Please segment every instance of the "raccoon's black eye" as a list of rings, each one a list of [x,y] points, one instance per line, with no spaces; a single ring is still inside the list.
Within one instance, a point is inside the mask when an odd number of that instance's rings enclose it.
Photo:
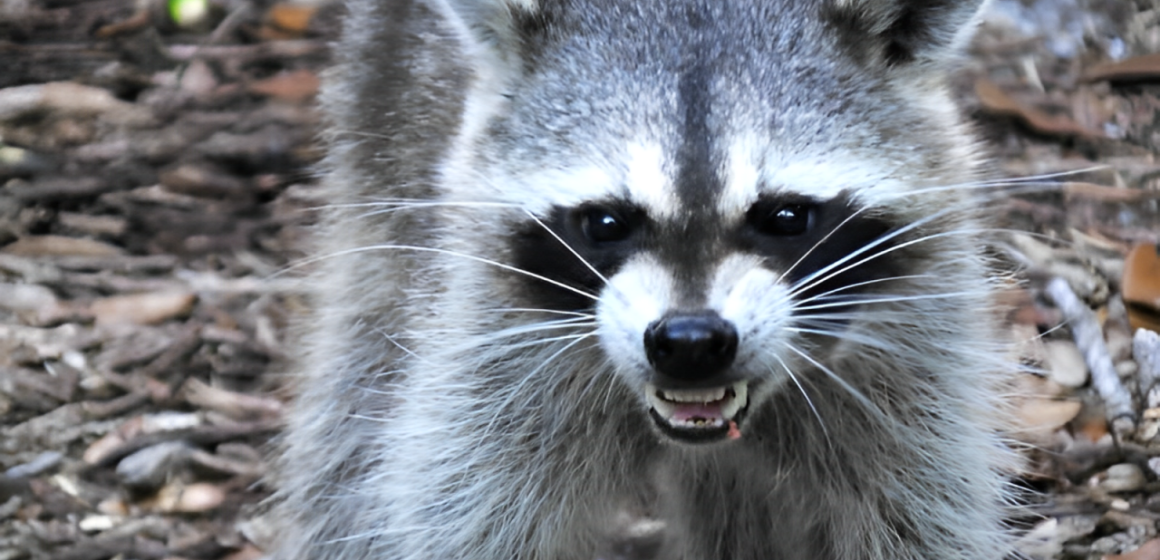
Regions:
[[[621,241],[627,238],[631,232],[631,227],[625,219],[613,211],[603,208],[596,207],[583,210],[580,219],[581,230],[587,239],[595,243],[605,243]]]
[[[771,206],[758,204],[749,211],[749,222],[759,231],[767,235],[787,236],[798,235],[806,232],[814,222],[815,205],[806,203],[794,203]]]

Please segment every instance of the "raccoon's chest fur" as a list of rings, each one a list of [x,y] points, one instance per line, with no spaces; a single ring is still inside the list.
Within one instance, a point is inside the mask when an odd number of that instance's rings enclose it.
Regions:
[[[282,558],[491,559],[1001,559],[1008,549],[1001,522],[1008,454],[999,441],[994,386],[1008,368],[993,317],[991,273],[982,254],[978,158],[939,75],[966,38],[981,1],[853,0],[350,0],[346,34],[324,98],[332,129],[327,185],[335,201],[321,236],[315,312],[305,329],[302,389],[282,460]]]

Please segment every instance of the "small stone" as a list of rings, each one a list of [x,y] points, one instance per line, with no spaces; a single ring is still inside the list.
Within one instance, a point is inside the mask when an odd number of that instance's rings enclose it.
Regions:
[[[1049,368],[1049,378],[1064,387],[1079,388],[1088,382],[1088,370],[1082,354],[1072,343],[1064,341],[1047,341],[1044,346]]]
[[[0,307],[15,311],[33,311],[47,307],[52,307],[58,304],[56,296],[50,289],[36,284],[18,284],[0,283]]]
[[[156,444],[140,450],[122,459],[116,467],[116,473],[127,486],[140,490],[154,490],[161,487],[173,472],[186,462],[193,450],[192,446],[183,441],[174,441]]]
[[[1146,483],[1145,475],[1140,467],[1131,463],[1123,463],[1111,466],[1106,472],[1107,478],[1100,482],[1100,487],[1108,492],[1130,492],[1140,490]]]
[[[4,472],[4,476],[11,478],[18,478],[36,476],[55,468],[60,464],[64,457],[63,453],[56,451],[45,451],[29,462],[11,467]]]
[[[1122,379],[1134,377],[1139,368],[1135,361],[1126,360],[1115,364],[1115,369],[1118,376]]]
[[[82,531],[89,532],[99,532],[111,529],[115,526],[115,521],[110,515],[94,514],[85,517],[77,524]]]
[[[186,485],[178,483],[170,483],[161,489],[156,496],[152,508],[160,512],[169,513],[202,513],[217,508],[225,501],[225,491],[219,487],[208,483],[197,483]]]

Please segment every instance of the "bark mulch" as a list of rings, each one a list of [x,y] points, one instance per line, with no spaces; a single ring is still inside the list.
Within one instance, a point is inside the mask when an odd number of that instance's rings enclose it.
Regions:
[[[306,235],[321,200],[312,167],[320,157],[314,95],[338,27],[339,7],[277,4],[260,0],[0,0],[0,559],[258,558],[269,536],[260,504],[268,494],[266,448],[280,430],[288,396],[287,325],[307,306],[297,280]],[[993,206],[1005,229],[993,253],[1021,271],[1008,290],[1011,332],[1026,370],[1013,382],[1010,399],[1020,419],[1010,435],[1024,449],[1030,466],[1016,477],[1026,504],[1011,518],[1023,551],[1033,558],[1160,560],[1160,345],[1153,331],[1160,330],[1160,163],[1160,9],[1144,1],[998,0],[953,85],[967,116],[977,125],[1002,177],[1038,177]]]

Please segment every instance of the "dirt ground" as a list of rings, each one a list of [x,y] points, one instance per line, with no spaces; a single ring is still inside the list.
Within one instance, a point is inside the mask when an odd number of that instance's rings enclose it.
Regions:
[[[327,202],[316,193],[319,119],[312,102],[342,13],[338,5],[279,4],[269,0],[0,0],[0,559],[259,559],[269,534],[260,503],[272,490],[264,480],[269,442],[278,435],[288,397],[287,326],[307,305],[298,281],[314,209]],[[1006,185],[1017,193],[995,210],[1005,231],[994,252],[1021,272],[1009,291],[1011,333],[1026,369],[1010,392],[1021,421],[1011,432],[1029,457],[1029,470],[1016,476],[1027,502],[1011,516],[1023,553],[1033,558],[1160,560],[1160,390],[1160,343],[1151,332],[1160,328],[1160,162],[1160,7],[1143,0],[997,0],[953,85],[967,117],[976,123],[1002,178],[1039,177]]]

